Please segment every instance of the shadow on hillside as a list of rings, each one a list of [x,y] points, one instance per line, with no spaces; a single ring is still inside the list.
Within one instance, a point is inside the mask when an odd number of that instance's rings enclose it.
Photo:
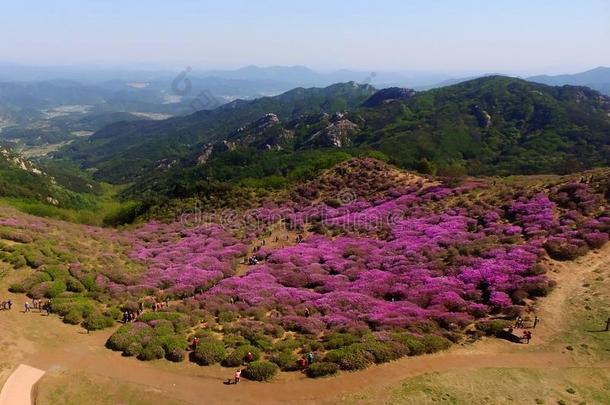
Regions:
[[[507,340],[514,343],[521,343],[521,341],[520,337],[516,336],[515,334],[508,331],[502,331],[497,333],[496,337],[502,339]]]

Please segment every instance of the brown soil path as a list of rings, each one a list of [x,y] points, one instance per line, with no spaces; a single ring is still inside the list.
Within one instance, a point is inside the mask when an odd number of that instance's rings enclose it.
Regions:
[[[20,365],[11,375],[2,388],[0,395],[0,405],[32,405],[32,393],[34,386],[37,382],[46,372],[26,365]]]
[[[0,311],[0,325],[5,333],[0,334],[0,346],[8,348],[6,361],[10,364],[26,363],[50,372],[65,370],[113,378],[123,383],[130,383],[158,390],[167,396],[191,403],[334,403],[349,394],[370,387],[390,386],[406,378],[434,371],[469,370],[489,367],[506,368],[554,369],[577,366],[571,356],[565,353],[561,344],[553,343],[553,337],[566,328],[565,309],[566,301],[588,274],[601,267],[610,268],[610,243],[602,251],[590,254],[575,262],[565,263],[553,262],[550,276],[558,280],[558,287],[537,306],[537,313],[542,322],[535,330],[531,345],[516,344],[494,339],[485,339],[474,344],[459,346],[438,354],[409,358],[373,367],[360,372],[342,373],[336,377],[317,380],[308,379],[297,373],[284,373],[271,383],[257,383],[246,381],[237,386],[222,384],[234,370],[218,367],[200,367],[190,363],[174,364],[164,361],[144,363],[104,349],[103,344],[112,331],[101,331],[89,335],[72,326],[65,325],[55,316],[48,317],[37,313],[20,313],[25,297],[5,293],[10,277],[0,281],[0,295],[11,297],[15,303],[13,311]],[[604,361],[590,366],[610,369],[610,362]],[[0,384],[4,381],[0,372]]]

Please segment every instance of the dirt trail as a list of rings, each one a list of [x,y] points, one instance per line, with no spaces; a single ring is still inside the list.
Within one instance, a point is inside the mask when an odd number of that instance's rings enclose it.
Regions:
[[[469,370],[489,367],[545,369],[577,366],[572,357],[564,352],[560,345],[552,342],[552,338],[566,328],[565,311],[567,300],[595,269],[610,267],[610,243],[602,251],[590,254],[575,262],[563,263],[553,262],[550,276],[558,281],[558,287],[538,304],[536,313],[543,321],[534,331],[534,338],[528,346],[495,339],[485,339],[470,345],[459,346],[438,354],[402,359],[391,363],[375,366],[360,372],[342,373],[336,377],[317,380],[308,379],[298,373],[283,373],[271,383],[257,383],[246,381],[237,386],[222,384],[234,370],[218,367],[200,367],[188,362],[177,364],[161,361],[144,363],[104,349],[103,344],[112,331],[102,331],[88,335],[72,326],[65,325],[55,316],[48,317],[38,313],[26,314],[20,312],[26,297],[10,294],[15,303],[13,310],[0,312],[0,326],[9,333],[0,333],[0,344],[9,348],[7,361],[11,364],[27,363],[51,373],[66,370],[113,378],[119,381],[152,388],[172,397],[194,404],[204,403],[334,403],[344,396],[369,387],[390,387],[403,379],[434,371]],[[0,291],[4,292],[10,280],[0,281]],[[608,361],[591,366],[609,368]]]
[[[13,372],[2,388],[0,395],[0,405],[32,405],[32,393],[34,386],[45,373],[46,372],[26,365],[19,365],[17,369]]]

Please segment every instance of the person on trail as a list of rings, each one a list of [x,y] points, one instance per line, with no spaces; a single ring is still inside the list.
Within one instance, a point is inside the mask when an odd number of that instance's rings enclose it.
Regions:
[[[304,371],[307,367],[307,360],[303,357],[298,360],[298,364],[300,368],[300,369]]]
[[[610,317],[607,319],[605,331],[610,331]],[[9,308],[10,310],[10,305]]]
[[[309,317],[310,316],[310,312],[309,308],[305,308],[305,317]]]
[[[515,326],[517,328],[522,328],[523,324],[523,320],[521,316],[517,316]]]
[[[29,302],[25,302],[24,307],[24,311],[25,313],[30,312],[30,304]]]
[[[6,305],[8,308],[8,310],[11,310],[12,306],[12,300],[9,299],[6,303]]]
[[[532,335],[531,331],[527,330],[525,330],[523,335],[523,339],[525,339],[527,344],[529,344],[532,337]]]
[[[192,345],[192,349],[195,350],[196,350],[200,343],[200,341],[199,337],[194,337],[193,340]]]
[[[252,353],[250,352],[248,352],[245,359],[247,363],[249,363],[253,361],[254,361],[254,357]]]
[[[234,377],[235,382],[233,383],[238,384],[240,382],[241,374],[242,370],[241,369],[237,369],[235,372]]]
[[[533,324],[533,328],[536,328],[537,324],[541,321],[540,320],[537,316],[535,316]]]
[[[47,300],[46,307],[46,311],[48,317],[51,314],[52,304],[51,300],[49,300],[48,302]]]
[[[128,323],[129,319],[129,315],[128,311],[125,311],[123,314],[123,322],[124,324]]]
[[[309,367],[314,361],[314,356],[313,352],[309,352],[307,355],[307,361]]]

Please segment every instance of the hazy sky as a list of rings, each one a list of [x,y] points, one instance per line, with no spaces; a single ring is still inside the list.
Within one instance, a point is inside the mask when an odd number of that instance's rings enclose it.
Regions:
[[[344,0],[309,0],[305,1],[275,0],[231,0],[217,1],[195,0],[3,0],[0,9],[0,60],[28,64],[56,64],[127,65],[179,67],[183,66],[232,68],[249,64],[266,65],[305,65],[319,69],[350,68],[386,70],[478,71],[515,73],[570,72],[610,64],[610,0]]]

